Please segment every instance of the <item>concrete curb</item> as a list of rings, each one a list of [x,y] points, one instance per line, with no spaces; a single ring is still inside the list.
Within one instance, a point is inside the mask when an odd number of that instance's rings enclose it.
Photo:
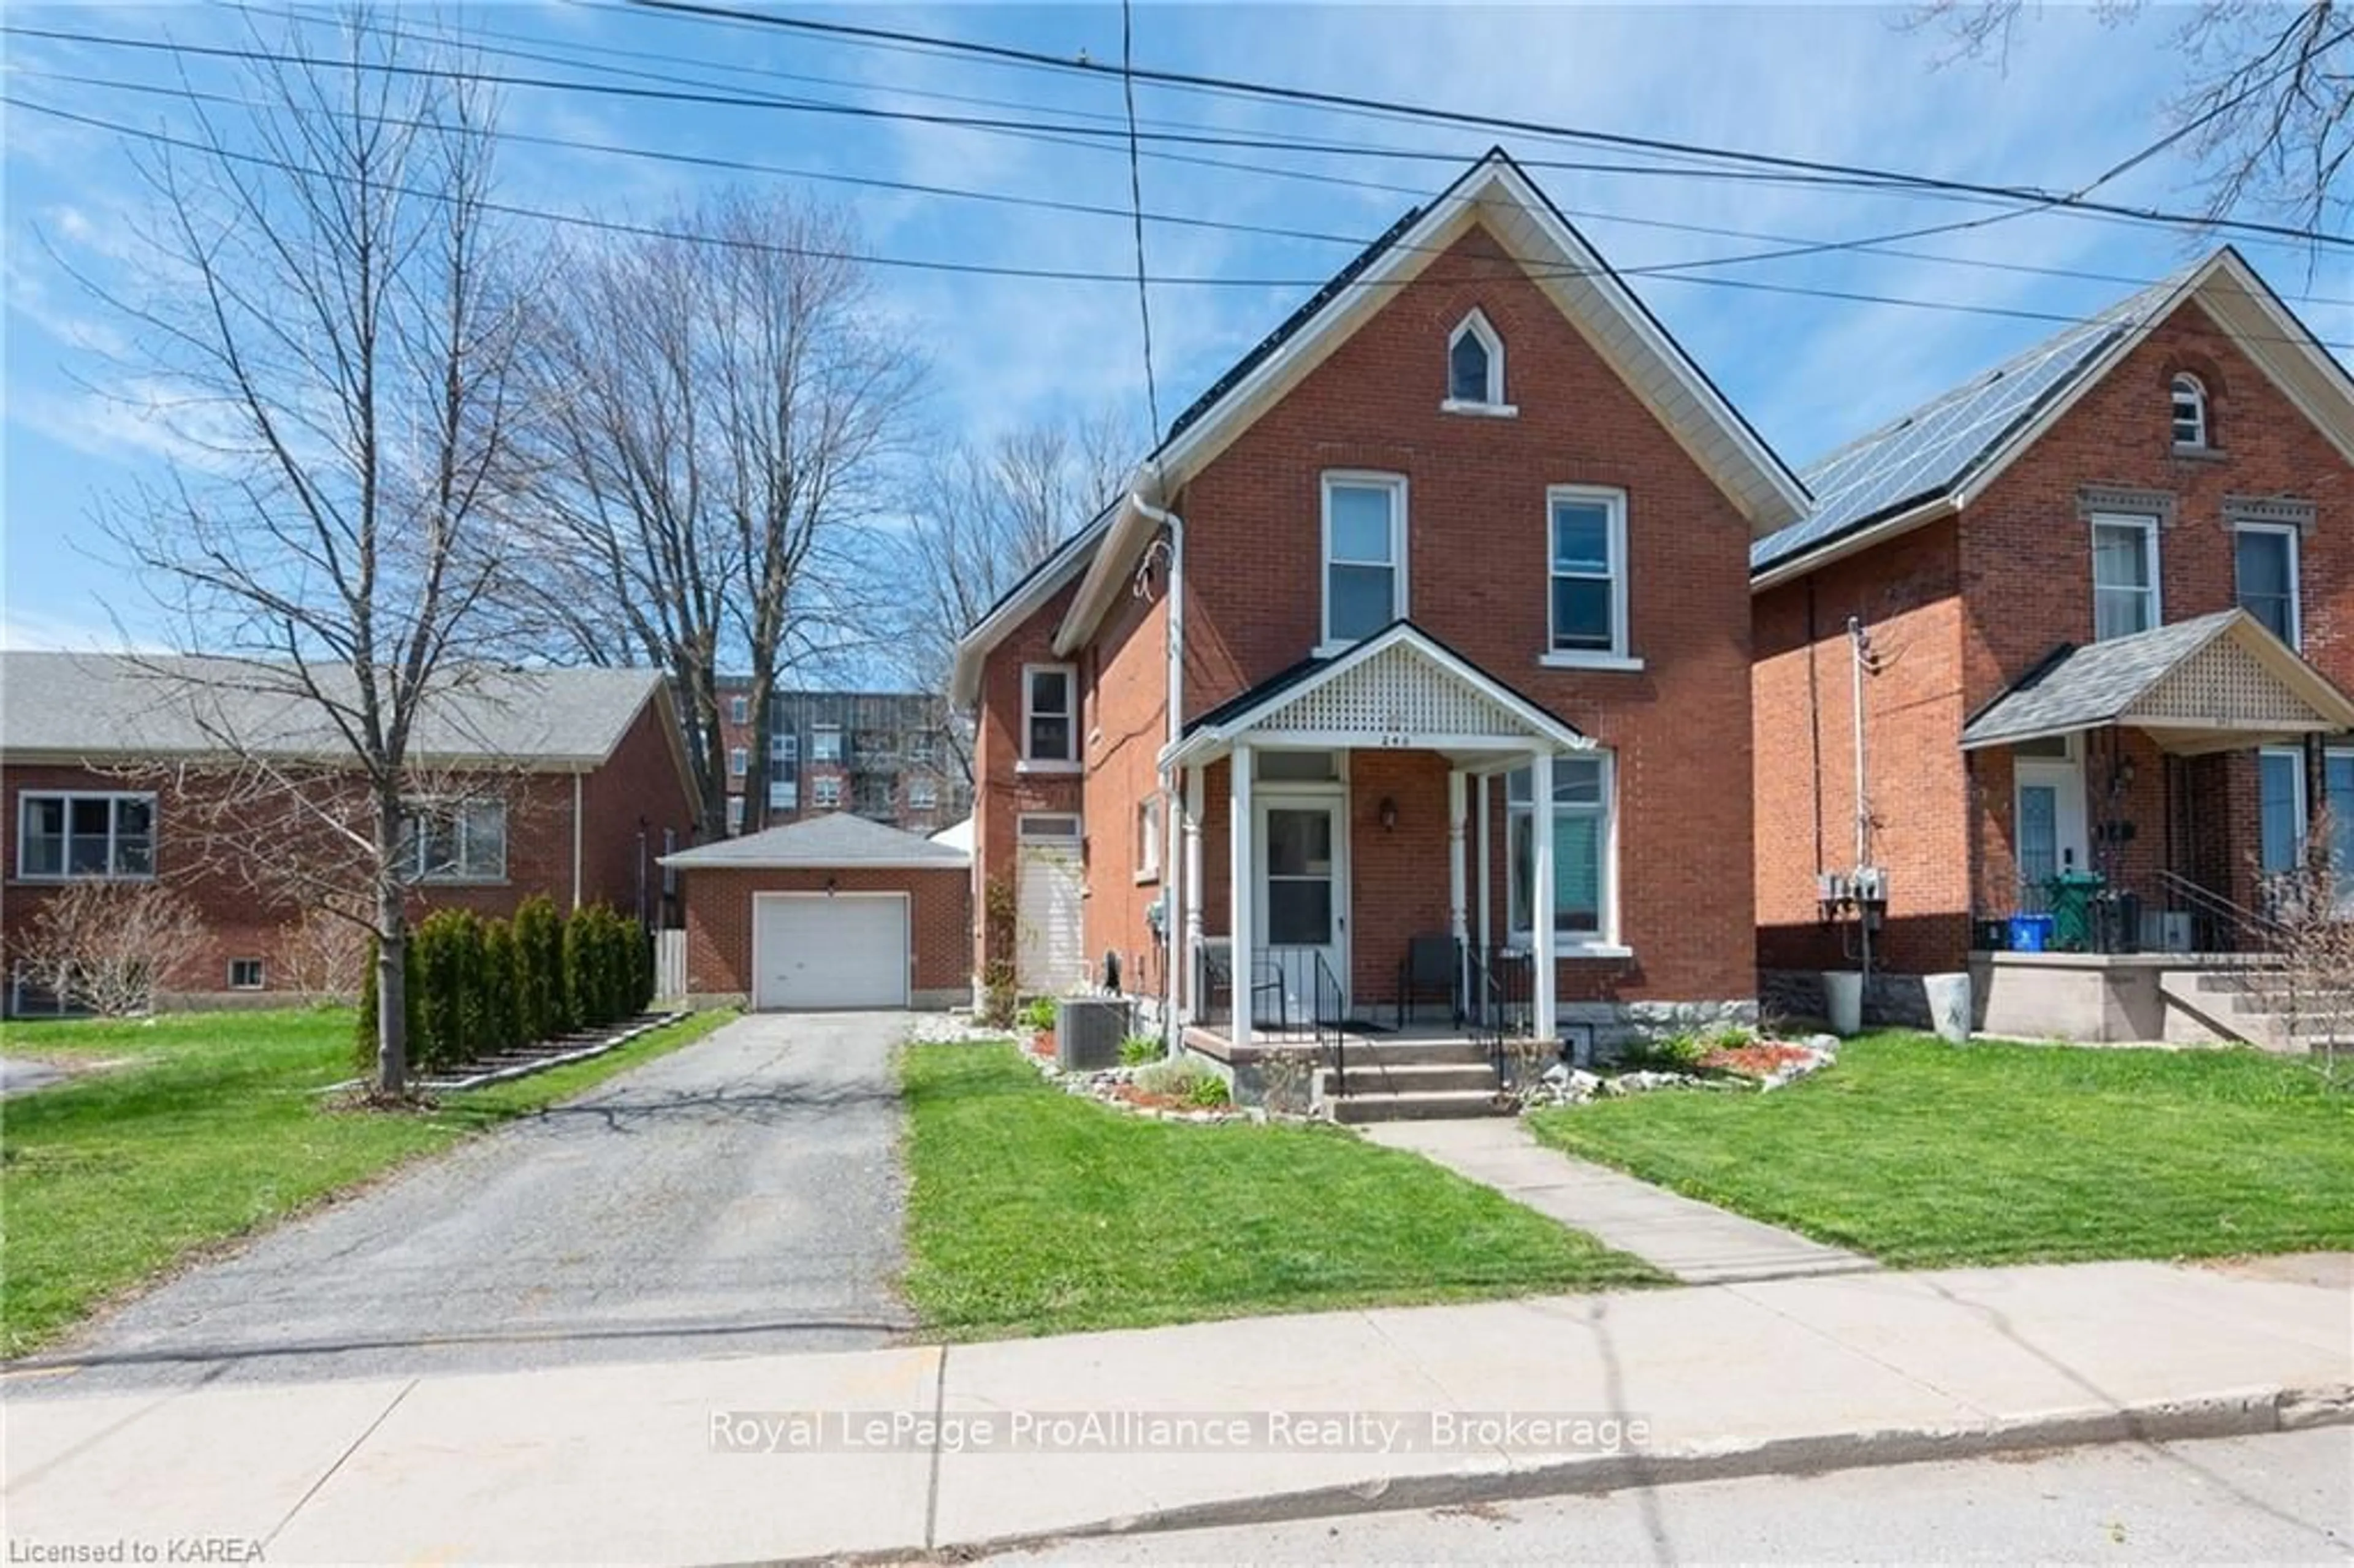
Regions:
[[[1383,1511],[1452,1507],[1724,1479],[1885,1467],[2116,1442],[2155,1443],[2243,1436],[2354,1424],[2354,1383],[2296,1389],[2266,1388],[2119,1407],[2090,1407],[1960,1426],[1886,1429],[1690,1446],[1666,1453],[1600,1455],[1511,1467],[1393,1478],[1190,1505],[1011,1536],[931,1542],[928,1552],[968,1555],[1029,1549],[1074,1539],[1289,1521]],[[904,1551],[784,1560],[809,1563],[905,1562]]]

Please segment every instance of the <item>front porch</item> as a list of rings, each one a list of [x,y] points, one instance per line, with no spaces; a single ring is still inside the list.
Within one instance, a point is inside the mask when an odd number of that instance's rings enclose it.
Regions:
[[[1561,1039],[1554,973],[1568,946],[1553,921],[1528,918],[1529,890],[1567,882],[1590,895],[1598,940],[1607,843],[1605,764],[1589,738],[1404,622],[1336,657],[1311,661],[1204,715],[1163,757],[1181,847],[1167,900],[1173,929],[1176,1039],[1248,1078],[1267,1047],[1309,1048],[1336,1098],[1357,1092],[1352,1063],[1386,1070],[1434,1093],[1493,1095],[1506,1038]],[[1592,845],[1579,866],[1556,865],[1553,834],[1530,831],[1533,800],[1556,800],[1563,791],[1591,803]]]

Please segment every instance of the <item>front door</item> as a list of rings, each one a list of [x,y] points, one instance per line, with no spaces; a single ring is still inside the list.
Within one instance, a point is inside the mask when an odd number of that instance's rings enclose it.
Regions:
[[[1316,1021],[1320,1012],[1331,1022],[1346,1016],[1346,802],[1338,796],[1264,800],[1257,808],[1257,873],[1255,893],[1255,923],[1263,949],[1251,961],[1254,1022],[1268,1028],[1298,1027]]]
[[[2053,876],[2063,871],[2090,870],[2082,760],[2072,757],[2017,760],[2016,766],[2017,857],[2022,896],[2032,900],[2041,894]]]

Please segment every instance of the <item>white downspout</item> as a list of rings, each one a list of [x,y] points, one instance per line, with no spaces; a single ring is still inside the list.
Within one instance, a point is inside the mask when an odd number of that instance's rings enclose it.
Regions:
[[[1174,1055],[1182,1039],[1177,1003],[1182,982],[1192,1003],[1180,902],[1199,898],[1201,890],[1182,885],[1180,813],[1181,771],[1172,765],[1161,769],[1163,844],[1161,862],[1163,877],[1162,933],[1167,958],[1164,975],[1163,1035],[1167,1051]],[[1145,499],[1142,470],[1129,500],[1141,516],[1168,531],[1170,565],[1166,600],[1166,741],[1172,754],[1183,738],[1182,686],[1184,666],[1184,529],[1181,516]]]
[[[576,911],[582,906],[583,879],[583,806],[584,775],[576,769],[574,776],[572,838],[572,906]]]

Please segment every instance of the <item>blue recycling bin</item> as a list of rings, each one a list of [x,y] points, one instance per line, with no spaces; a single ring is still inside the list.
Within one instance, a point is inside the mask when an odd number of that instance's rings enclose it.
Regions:
[[[2055,917],[2048,914],[2021,914],[2011,916],[2009,921],[2009,947],[2013,951],[2043,952],[2051,949],[2055,928]]]

